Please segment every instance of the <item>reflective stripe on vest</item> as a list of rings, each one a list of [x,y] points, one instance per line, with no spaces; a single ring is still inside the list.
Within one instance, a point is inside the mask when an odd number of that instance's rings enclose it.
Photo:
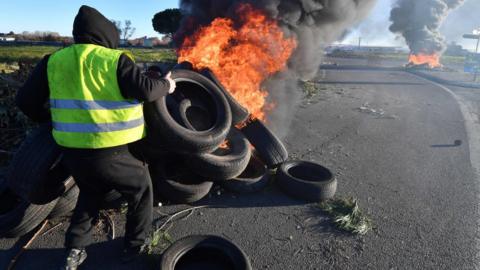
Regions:
[[[119,58],[123,52],[95,45],[85,44],[76,44],[56,52],[50,56],[48,63],[48,77],[50,92],[50,104],[53,128],[53,137],[59,145],[74,148],[85,148],[89,149],[110,147],[127,144],[139,140],[145,136],[145,128],[142,103],[136,100],[127,100],[121,94],[117,79],[117,67]]]

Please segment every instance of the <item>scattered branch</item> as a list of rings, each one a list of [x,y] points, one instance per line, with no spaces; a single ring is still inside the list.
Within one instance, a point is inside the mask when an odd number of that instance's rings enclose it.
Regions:
[[[30,246],[34,241],[40,234],[45,228],[49,221],[47,220],[45,220],[40,227],[32,237],[21,249],[14,257],[10,262],[9,267],[8,265],[7,270],[13,270],[15,266],[16,263],[20,257]]]
[[[103,217],[107,222],[108,227],[111,234],[110,236],[111,240],[114,240],[116,236],[115,227],[115,226],[114,222],[109,214],[102,211],[100,213],[101,217]]]
[[[49,233],[63,224],[63,222],[61,222],[59,223],[54,226],[50,228],[41,235],[42,237]]]

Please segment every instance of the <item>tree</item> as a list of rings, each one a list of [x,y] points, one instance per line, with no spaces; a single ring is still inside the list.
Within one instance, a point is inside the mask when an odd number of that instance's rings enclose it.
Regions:
[[[123,36],[124,41],[125,40],[127,40],[132,37],[134,33],[136,30],[136,28],[132,27],[131,26],[131,21],[129,20],[125,20],[125,27],[121,29],[123,30],[121,32]]]
[[[125,19],[124,24],[126,26],[122,27],[122,23],[121,21],[111,20],[111,21],[116,27],[119,33],[121,39],[126,40],[127,40],[132,37],[134,33],[136,30],[136,28],[132,27],[131,24],[132,24],[130,20],[126,20]]]
[[[156,14],[152,20],[154,30],[162,34],[168,35],[170,38],[179,28],[182,17],[181,13],[179,9],[167,9],[163,11]]]

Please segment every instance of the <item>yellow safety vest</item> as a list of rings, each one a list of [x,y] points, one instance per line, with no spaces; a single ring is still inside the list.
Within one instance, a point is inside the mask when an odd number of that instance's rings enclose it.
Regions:
[[[50,94],[50,104],[53,128],[53,137],[59,145],[72,148],[93,149],[112,147],[127,144],[142,139],[145,135],[145,127],[142,103],[136,100],[126,99],[122,96],[117,79],[117,67],[122,51],[91,44],[76,44],[56,52],[50,56],[47,69]]]

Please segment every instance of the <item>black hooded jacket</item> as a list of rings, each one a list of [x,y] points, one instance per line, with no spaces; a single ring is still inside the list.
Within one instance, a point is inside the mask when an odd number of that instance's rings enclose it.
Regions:
[[[170,86],[169,82],[164,79],[152,79],[142,74],[142,70],[127,56],[124,53],[119,60],[117,71],[117,78],[121,93],[126,98],[131,98],[143,101],[153,101],[167,94]],[[33,72],[29,78],[17,94],[16,99],[17,105],[23,113],[33,120],[39,122],[48,122],[51,118],[49,109],[46,105],[49,98],[49,90],[47,72],[47,67],[49,56],[48,54],[38,63]],[[80,44],[93,44],[102,46],[113,49],[117,48],[119,44],[119,34],[115,25],[95,9],[87,6],[82,6],[79,11],[74,21],[73,32],[75,43]]]

